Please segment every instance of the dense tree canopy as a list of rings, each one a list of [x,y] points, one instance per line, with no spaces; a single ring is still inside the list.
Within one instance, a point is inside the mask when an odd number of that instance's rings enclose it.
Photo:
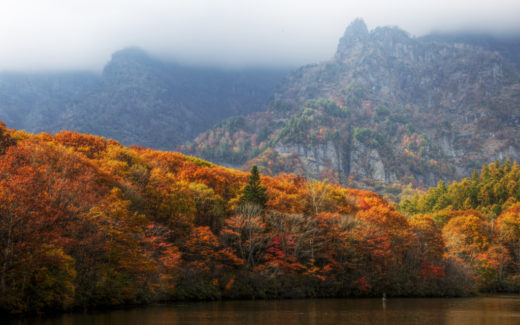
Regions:
[[[0,158],[0,309],[9,313],[60,310],[186,299],[375,296],[384,292],[390,295],[464,295],[479,289],[517,288],[519,281],[517,274],[520,263],[518,206],[507,199],[499,201],[504,211],[497,219],[487,217],[479,208],[466,212],[444,210],[438,214],[426,213],[407,218],[377,194],[284,174],[274,177],[261,177],[255,167],[250,174],[214,165],[205,161],[173,152],[156,151],[138,147],[126,148],[112,140],[70,132],[34,135],[2,128],[4,154]],[[514,176],[508,176],[513,185],[505,187],[507,193],[514,193]],[[507,168],[506,176],[518,169],[516,165]],[[488,173],[496,175],[495,169],[488,167]],[[499,191],[489,200],[497,200]],[[477,195],[477,200],[485,200],[483,195]],[[450,194],[452,184],[445,189]],[[422,202],[422,197],[410,202]]]
[[[439,182],[438,186],[401,203],[400,209],[407,214],[431,218],[442,232],[447,251],[450,256],[463,262],[471,272],[480,290],[495,290],[516,291],[520,289],[519,264],[520,252],[519,248],[520,230],[520,168],[516,162],[512,163],[508,158],[504,163],[496,162],[484,166],[480,172],[475,172],[472,177],[447,185],[443,182]]]
[[[502,164],[498,161],[483,167],[480,173],[474,172],[471,178],[467,178],[459,182],[454,182],[447,186],[443,181],[439,182],[438,186],[430,189],[425,195],[418,195],[409,200],[404,201],[401,205],[401,209],[408,213],[433,213],[445,210],[463,210],[474,209],[479,211],[489,218],[494,219],[504,211],[520,200],[520,168],[516,162],[513,163],[508,159]]]

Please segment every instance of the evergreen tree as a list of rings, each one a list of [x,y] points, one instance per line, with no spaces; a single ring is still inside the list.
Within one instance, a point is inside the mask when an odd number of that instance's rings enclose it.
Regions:
[[[248,183],[244,189],[241,196],[240,201],[242,203],[248,202],[260,205],[262,208],[265,207],[267,200],[266,188],[261,185],[260,176],[257,166],[253,165]]]

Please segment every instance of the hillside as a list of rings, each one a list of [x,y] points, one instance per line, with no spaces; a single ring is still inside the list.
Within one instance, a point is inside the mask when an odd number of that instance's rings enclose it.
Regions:
[[[518,164],[507,159],[503,164],[497,161],[488,165],[484,165],[479,172],[475,171],[471,177],[465,178],[459,182],[445,183],[440,181],[437,187],[430,188],[427,192],[415,196],[402,202],[399,209],[411,218],[429,218],[435,222],[436,226],[442,230],[447,251],[453,256],[464,261],[466,265],[470,266],[481,273],[476,278],[482,290],[496,291],[517,289],[520,281],[520,168]]]
[[[10,126],[35,132],[57,132],[68,129],[110,137],[129,145],[133,144],[163,149],[172,149],[211,127],[214,123],[233,115],[241,115],[264,110],[274,88],[287,71],[283,69],[224,69],[190,66],[159,60],[136,48],[129,48],[114,53],[101,75],[83,72],[27,73],[0,73],[0,115]]]
[[[99,85],[99,75],[89,72],[45,72],[34,73],[0,72],[0,119],[10,126],[31,131],[40,131],[55,123],[68,108],[73,99],[92,90]]]
[[[411,296],[468,295],[481,287],[479,278],[491,269],[481,269],[445,253],[443,234],[430,217],[405,218],[377,194],[304,179],[293,175],[266,177],[225,168],[190,156],[136,147],[127,148],[115,141],[89,135],[70,132],[32,134],[8,129],[0,124],[0,279],[0,312],[15,313],[55,311],[77,308],[83,309],[184,299],[330,297],[398,295]],[[512,290],[519,284],[510,278]]]
[[[519,142],[520,130],[520,73],[518,56],[515,51],[520,43],[516,40],[509,40],[443,35],[431,35],[419,38],[413,37],[396,27],[379,27],[369,32],[363,20],[356,20],[346,30],[332,59],[321,64],[305,66],[290,74],[276,92],[268,110],[245,117],[234,117],[197,137],[195,141],[182,146],[181,151],[219,163],[246,169],[254,163],[265,173],[292,172],[353,186],[384,190],[389,194],[396,194],[401,190],[387,184],[412,184],[419,187],[433,186],[440,180],[461,179],[483,164],[508,156],[520,160]]]
[[[503,164],[497,161],[488,165],[484,165],[480,172],[475,171],[471,177],[465,178],[459,182],[454,182],[447,184],[441,181],[437,186],[430,188],[427,192],[418,194],[402,202],[400,206],[401,210],[409,214],[427,213],[433,214],[439,223],[443,223],[445,218],[444,211],[453,211],[477,210],[491,222],[495,221],[502,213],[520,202],[520,168],[516,162],[512,163],[508,158]]]

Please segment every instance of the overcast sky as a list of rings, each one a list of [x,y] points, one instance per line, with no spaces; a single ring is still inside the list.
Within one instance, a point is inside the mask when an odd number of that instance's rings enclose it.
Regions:
[[[141,0],[0,0],[0,70],[69,69],[92,69],[100,71],[114,51],[129,46],[138,46],[152,53],[187,62],[236,66],[259,65],[298,65],[322,61],[332,57],[338,41],[347,25],[357,17],[363,18],[370,29],[385,25],[396,25],[418,37],[434,30],[445,31],[476,29],[493,33],[508,33],[520,31],[520,0],[358,0]]]

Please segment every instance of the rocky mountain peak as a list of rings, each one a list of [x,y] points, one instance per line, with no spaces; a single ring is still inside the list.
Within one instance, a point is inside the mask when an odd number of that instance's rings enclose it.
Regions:
[[[379,27],[371,32],[371,38],[375,41],[381,42],[402,43],[409,42],[410,38],[409,34],[405,31],[397,27]]]
[[[344,53],[348,51],[353,48],[357,48],[361,47],[363,43],[367,40],[369,36],[369,32],[367,27],[363,19],[358,18],[351,23],[347,28],[342,38],[340,39],[337,53],[339,54]]]
[[[343,36],[340,40],[336,54],[336,59],[345,63],[354,59],[354,61],[365,53],[367,49],[374,48],[382,48],[385,52],[392,53],[396,52],[396,48],[400,48],[404,45],[409,44],[412,39],[407,32],[397,27],[378,27],[372,31],[368,31],[367,27],[362,19],[355,19],[347,28]]]
[[[346,29],[343,38],[348,39],[365,39],[368,35],[369,32],[367,27],[363,19],[360,18],[356,18]]]

